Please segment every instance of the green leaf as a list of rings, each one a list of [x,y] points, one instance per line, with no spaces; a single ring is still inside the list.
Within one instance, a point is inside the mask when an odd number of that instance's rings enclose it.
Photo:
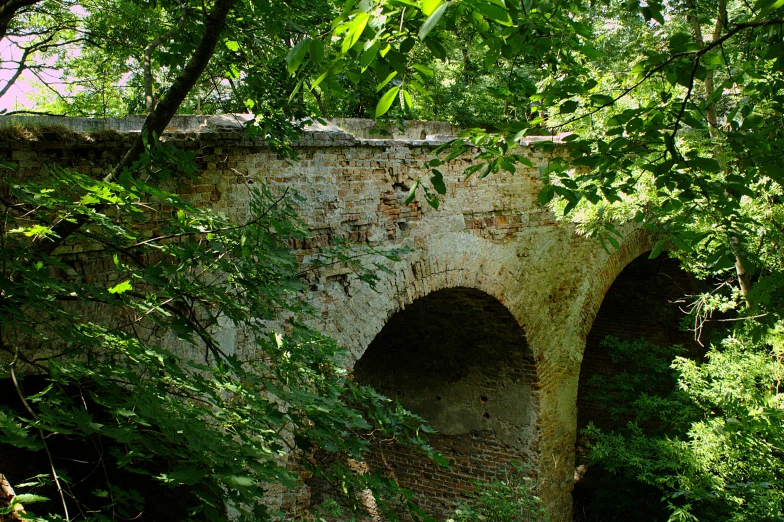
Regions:
[[[481,0],[472,1],[472,6],[486,18],[492,20],[506,24],[511,22],[507,8],[494,3]]]
[[[570,100],[563,102],[560,106],[559,112],[562,114],[574,113],[579,106],[579,102],[574,100]]]
[[[449,4],[444,3],[432,12],[423,24],[418,34],[419,39],[423,40],[435,26],[438,22],[446,10]]]
[[[662,252],[665,246],[665,241],[663,240],[658,240],[655,244],[648,258],[649,259],[654,259],[658,257]]]
[[[419,64],[415,64],[411,67],[420,73],[427,78],[433,78],[435,73],[433,69],[425,65]]]
[[[669,40],[669,44],[670,52],[680,52],[688,49],[694,43],[692,37],[689,33],[683,32],[676,32],[671,36]]]
[[[603,55],[603,53],[592,46],[588,44],[578,47],[580,52],[590,59],[595,60],[600,59]]]
[[[228,49],[233,52],[237,52],[239,49],[239,43],[235,41],[230,40],[226,40],[225,44]]]
[[[397,73],[397,71],[392,71],[376,88],[376,92],[380,92],[390,81],[396,77]]]
[[[410,111],[414,104],[411,101],[411,96],[406,89],[400,89],[400,108],[404,110],[409,109]]]
[[[433,460],[435,462],[441,467],[447,469],[451,468],[450,467],[449,461],[439,453],[437,452],[433,452],[430,456]]]
[[[718,161],[711,158],[706,158],[696,157],[688,160],[689,166],[692,168],[702,170],[709,172],[721,172],[721,167]]]
[[[346,70],[345,73],[346,76],[352,84],[357,85],[361,82],[362,78],[360,74],[355,71],[351,70]]]
[[[329,74],[329,71],[327,71],[323,73],[310,85],[310,90],[311,90],[315,89],[318,85],[326,79]]]
[[[227,478],[227,482],[235,486],[244,487],[250,487],[255,485],[257,481],[253,477],[243,476],[231,476]]]
[[[430,179],[432,185],[435,190],[438,194],[444,195],[446,192],[446,186],[443,177],[442,173],[436,169],[432,169],[433,175]]]
[[[651,8],[650,11],[650,18],[656,20],[659,24],[663,26],[665,24],[665,20],[660,10],[659,9]]]
[[[407,205],[414,201],[414,200],[416,196],[416,191],[420,183],[420,179],[417,179],[412,185],[410,188],[406,198],[404,202]]]
[[[316,39],[311,41],[310,48],[310,54],[312,63],[316,65],[320,64],[324,57],[325,51],[325,47],[324,42]]]
[[[378,118],[384,115],[390,108],[395,98],[398,94],[400,88],[399,86],[395,86],[390,89],[382,96],[377,105],[375,113],[375,117]]]
[[[372,63],[376,56],[381,46],[381,42],[377,41],[363,52],[360,58],[360,65],[363,71]]]
[[[413,106],[411,97],[408,91],[403,89],[401,89],[401,95],[403,99],[404,103],[402,108],[405,110],[406,107],[410,110]]]
[[[341,48],[342,54],[345,54],[359,41],[370,18],[370,14],[365,12],[360,12],[355,16],[353,20],[345,25],[348,29],[347,33],[343,40]]]
[[[516,153],[513,157],[516,162],[530,168],[533,168],[534,166],[533,162],[528,158],[524,156],[517,154]]]
[[[759,0],[756,5],[756,10],[759,10],[763,12],[767,12],[784,6],[784,0]]]
[[[289,96],[288,101],[291,102],[295,97],[301,88],[305,80],[305,78],[301,78],[296,85]]]
[[[286,57],[287,70],[290,75],[294,75],[303,61],[310,44],[310,38],[305,38],[297,43],[295,46],[290,49]]]
[[[432,52],[434,56],[440,60],[445,60],[447,56],[447,51],[438,38],[426,38],[425,43],[426,47]]]
[[[714,68],[718,66],[723,66],[725,63],[722,53],[711,53],[713,54],[708,54],[703,57],[703,62],[709,70]]]
[[[399,48],[400,53],[406,55],[414,48],[418,41],[414,38],[410,37],[404,40],[400,43]]]
[[[8,233],[21,233],[28,237],[38,236],[42,236],[52,235],[53,233],[48,226],[40,225],[35,225],[30,227],[21,227],[13,229],[8,231]]]
[[[478,163],[472,165],[463,171],[466,180],[479,170],[484,167],[484,163]]]
[[[549,203],[553,198],[555,194],[554,189],[552,185],[548,184],[543,187],[540,191],[538,195],[538,201],[540,205],[545,205]]]
[[[440,205],[440,201],[436,195],[432,193],[424,186],[425,192],[425,200],[433,209],[438,210]]]
[[[108,289],[108,292],[112,294],[121,294],[127,291],[132,289],[132,286],[130,280],[126,280]]]
[[[511,174],[515,174],[516,168],[512,159],[508,157],[499,157],[499,163],[502,168]]]
[[[421,6],[421,10],[424,15],[429,17],[443,2],[443,0],[422,0]]]
[[[599,106],[606,106],[612,104],[614,101],[614,97],[612,96],[600,94],[590,96],[590,99],[594,105]]]
[[[45,502],[49,500],[48,498],[43,496],[32,494],[17,494],[12,500],[11,506],[14,506],[18,504],[31,504],[41,502]]]

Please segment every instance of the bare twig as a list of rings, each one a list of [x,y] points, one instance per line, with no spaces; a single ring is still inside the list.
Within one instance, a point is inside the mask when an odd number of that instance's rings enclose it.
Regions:
[[[0,112],[0,117],[5,117],[20,114],[40,115],[45,116],[49,116],[61,118],[66,118],[66,115],[39,111],[25,110],[18,110],[16,111]]]
[[[70,522],[70,518],[64,492],[53,461],[53,457],[41,427],[38,428],[42,443],[47,454],[53,479],[56,485],[63,507],[66,522]],[[15,370],[16,363],[19,359],[19,347],[15,346],[15,357],[9,365],[10,372],[14,386],[19,397],[25,408],[35,421],[39,420],[37,414],[32,410],[25,397],[17,378]]]
[[[257,223],[262,219],[286,197],[290,187],[286,187],[283,194],[276,200],[260,215],[256,218],[248,222],[238,225],[225,227],[217,229],[194,232],[186,232],[156,237],[131,245],[129,249],[137,248],[149,244],[166,240],[198,235],[215,234],[244,228]]]

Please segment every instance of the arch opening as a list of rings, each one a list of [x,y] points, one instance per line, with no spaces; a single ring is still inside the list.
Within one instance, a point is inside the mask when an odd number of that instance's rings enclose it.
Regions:
[[[431,437],[431,444],[450,462],[451,470],[442,469],[430,460],[393,445],[377,446],[371,453],[368,465],[394,474],[400,485],[415,491],[417,502],[429,513],[442,520],[473,491],[475,481],[500,479],[518,461],[532,464],[536,449],[536,376],[534,362],[523,332],[512,314],[497,300],[481,291],[467,288],[453,288],[434,292],[415,301],[405,309],[393,315],[355,365],[354,376],[359,383],[367,384],[421,416],[440,433]]]
[[[592,423],[606,432],[625,426],[630,419],[624,417],[625,404],[613,404],[611,394],[600,400],[600,381],[610,381],[619,376],[641,374],[645,369],[634,360],[613,357],[611,343],[605,342],[609,335],[620,341],[635,342],[643,339],[647,344],[639,344],[649,354],[655,353],[645,346],[655,345],[660,347],[683,346],[683,356],[699,358],[705,350],[694,338],[693,332],[683,330],[680,323],[685,316],[681,309],[686,304],[683,297],[704,291],[705,284],[681,269],[679,261],[663,256],[650,260],[647,251],[629,263],[616,278],[605,295],[586,340],[586,345],[580,371],[577,399],[577,426],[575,486],[573,493],[575,521],[622,520],[638,505],[655,506],[660,503],[661,492],[610,474],[598,468],[592,468],[587,456],[587,438],[579,432]],[[635,387],[651,387],[645,392],[654,393],[662,391],[656,379],[652,375],[649,379],[635,380],[631,376],[626,383],[634,383]],[[639,519],[654,520],[659,514],[653,506],[649,511],[651,517]]]

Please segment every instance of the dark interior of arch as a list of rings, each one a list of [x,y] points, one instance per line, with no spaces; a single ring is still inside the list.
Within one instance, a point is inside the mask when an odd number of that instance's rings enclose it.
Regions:
[[[598,402],[591,400],[589,395],[597,389],[591,384],[592,377],[599,376],[606,378],[619,374],[627,369],[628,362],[614,362],[602,342],[608,335],[626,341],[641,339],[660,346],[681,344],[686,350],[684,355],[696,358],[704,354],[704,349],[695,341],[693,332],[683,331],[680,326],[684,314],[679,307],[685,307],[684,297],[704,291],[706,285],[681,269],[678,261],[663,255],[651,260],[646,253],[631,262],[616,279],[606,294],[587,339],[579,381],[577,404],[578,412],[578,431],[592,422],[607,432],[627,422],[623,419],[613,419]],[[625,500],[635,505],[657,505],[662,493],[654,489],[640,489],[635,485],[618,481],[601,470],[591,468],[584,445],[588,441],[578,432],[576,449],[577,479],[573,495],[575,521],[628,520],[629,513],[620,504]],[[638,510],[639,520],[655,520],[657,513],[646,519]],[[650,503],[646,502],[645,495],[650,495]],[[616,508],[620,511],[613,515]]]
[[[427,459],[411,454],[410,450],[386,445],[375,449],[370,458],[370,465],[393,473],[402,485],[415,491],[421,506],[441,520],[449,513],[454,502],[463,500],[477,479],[490,480],[502,477],[514,461],[527,461],[535,450],[535,378],[534,367],[524,334],[511,313],[496,299],[480,291],[466,288],[454,288],[435,292],[414,302],[405,309],[393,315],[354,367],[357,382],[370,385],[426,419],[440,433],[432,438],[432,445],[450,461],[452,469],[445,472]]]

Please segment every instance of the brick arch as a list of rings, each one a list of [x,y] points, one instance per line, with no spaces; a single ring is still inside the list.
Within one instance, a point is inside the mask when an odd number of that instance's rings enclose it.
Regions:
[[[536,469],[538,462],[538,404],[536,362],[518,321],[498,298],[476,287],[481,286],[481,271],[457,270],[450,281],[437,284],[440,272],[425,273],[411,283],[417,291],[405,292],[405,304],[398,307],[354,365],[353,373],[355,381],[368,385],[423,417],[438,433],[429,437],[429,443],[449,461],[451,469],[445,470],[407,447],[380,443],[367,455],[366,465],[395,477],[403,487],[414,491],[416,502],[430,514],[443,521],[462,500],[473,491],[475,480],[498,480],[514,470],[514,462],[521,461]],[[427,270],[420,262],[412,271]]]
[[[588,292],[583,308],[582,323],[579,329],[581,340],[585,341],[602,304],[605,296],[616,279],[630,263],[645,253],[652,250],[656,239],[654,235],[642,228],[634,228],[624,239],[619,248],[612,252],[603,263],[598,265],[594,273],[592,289]]]
[[[390,265],[392,273],[382,275],[375,291],[363,286],[357,289],[357,293],[341,299],[339,309],[332,312],[325,323],[326,329],[332,330],[331,335],[348,348],[350,354],[345,366],[351,367],[359,360],[375,337],[394,314],[404,309],[416,300],[439,290],[454,288],[466,288],[478,290],[494,298],[512,314],[520,328],[524,329],[528,310],[513,297],[519,292],[519,284],[515,279],[510,264],[519,264],[513,248],[463,233],[453,233],[433,238],[404,260]]]
[[[351,351],[346,367],[351,367],[357,380],[401,401],[403,405],[425,417],[440,433],[431,437],[430,443],[452,463],[452,471],[446,473],[427,459],[411,455],[408,449],[384,445],[372,451],[367,461],[370,467],[384,469],[417,493],[417,501],[430,512],[444,519],[455,502],[473,490],[473,482],[478,479],[492,480],[511,470],[513,461],[525,461],[537,473],[539,456],[539,403],[537,362],[525,338],[526,308],[517,297],[521,290],[514,274],[520,263],[513,246],[500,244],[461,231],[430,236],[402,261],[391,265],[391,273],[382,275],[375,292],[360,285],[348,295],[339,296],[338,310],[332,309],[325,325],[336,325],[334,337]],[[449,330],[441,324],[428,324],[434,309],[452,307],[463,314],[457,319],[440,315],[444,323],[461,325],[471,322],[474,312],[490,314],[493,324],[487,328],[497,334],[485,344],[475,342],[481,335],[465,340],[464,347],[477,347],[472,355],[464,348],[448,349],[464,340],[463,333],[455,333],[456,338],[441,339],[434,333]],[[413,345],[404,334],[401,320],[421,316],[420,323],[432,337],[413,335],[429,355],[419,357],[411,351],[403,352],[400,346]],[[435,367],[412,376],[410,368],[422,368],[421,362]],[[396,356],[411,358],[413,365],[397,364]],[[448,372],[449,378],[439,382],[438,372]],[[389,354],[372,361],[379,354]],[[399,395],[403,389],[408,397]]]

